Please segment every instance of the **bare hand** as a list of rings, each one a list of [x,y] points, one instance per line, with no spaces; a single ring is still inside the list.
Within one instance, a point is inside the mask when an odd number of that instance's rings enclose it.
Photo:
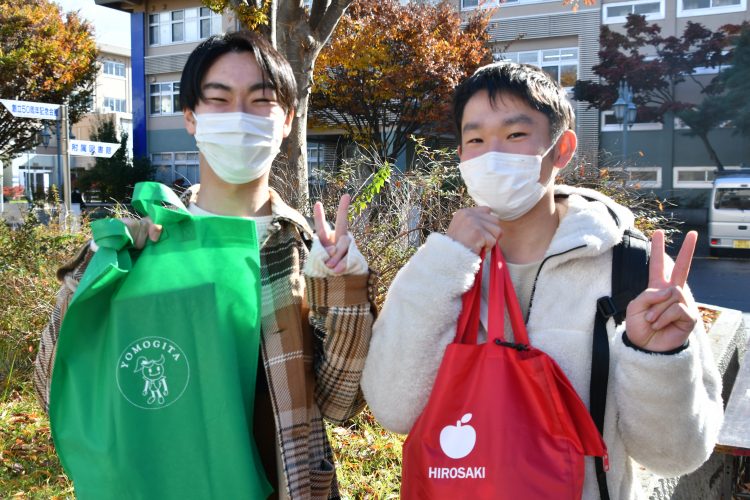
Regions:
[[[350,202],[350,195],[344,194],[341,198],[338,207],[334,231],[330,231],[326,222],[326,216],[321,202],[316,202],[314,206],[314,214],[315,230],[322,245],[326,250],[329,256],[325,263],[327,267],[334,270],[335,273],[341,273],[345,271],[347,262],[346,258],[351,240],[348,231],[348,210]]]
[[[670,277],[665,276],[664,232],[659,230],[652,235],[648,288],[632,301],[628,306],[626,314],[627,336],[631,342],[641,348],[656,352],[669,351],[683,346],[699,319],[697,311],[689,306],[684,290],[691,264],[698,234],[694,231],[687,232]]]
[[[159,241],[162,231],[162,225],[154,224],[149,216],[141,219],[125,218],[120,219],[127,227],[133,240],[133,246],[137,249],[141,249],[146,245],[147,238],[154,242]]]
[[[491,249],[496,243],[501,234],[500,220],[496,216],[491,213],[491,209],[487,207],[471,207],[458,210],[454,215],[447,231],[446,235],[465,246],[478,255],[485,249]]]

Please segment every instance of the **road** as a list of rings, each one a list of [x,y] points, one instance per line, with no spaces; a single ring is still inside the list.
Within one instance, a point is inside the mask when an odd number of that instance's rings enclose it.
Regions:
[[[698,302],[743,311],[745,327],[750,334],[750,251],[734,251],[724,254],[718,258],[708,257],[708,247],[705,236],[705,228],[685,228],[699,230],[699,241],[693,261],[688,281],[694,296]],[[668,253],[674,258],[681,242],[679,238],[668,249]]]

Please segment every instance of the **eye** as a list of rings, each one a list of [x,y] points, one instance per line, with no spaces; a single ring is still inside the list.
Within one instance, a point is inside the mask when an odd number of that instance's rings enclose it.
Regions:
[[[523,132],[514,132],[508,135],[508,139],[516,139],[524,137],[528,135],[527,133]]]
[[[466,141],[467,144],[479,144],[483,143],[483,139],[479,137],[471,137],[473,138],[468,138]]]

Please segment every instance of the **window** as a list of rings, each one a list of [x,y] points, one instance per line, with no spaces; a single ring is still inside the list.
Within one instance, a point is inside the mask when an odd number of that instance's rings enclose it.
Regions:
[[[601,112],[601,131],[605,132],[618,131],[622,131],[623,125],[617,121],[614,111],[610,110]],[[651,121],[647,121],[643,119],[640,113],[636,117],[635,121],[629,129],[630,130],[660,130],[664,127],[661,122]]]
[[[560,48],[534,51],[514,52],[510,52],[494,54],[495,61],[506,60],[521,63],[533,64],[540,67],[559,83],[563,87],[573,87],[577,79],[578,65],[578,48]]]
[[[165,153],[156,153],[151,155],[152,164],[156,167],[155,178],[158,181],[168,185],[177,184],[185,188],[191,185],[199,182],[199,156],[198,152],[169,152]]]
[[[665,17],[664,4],[664,0],[635,0],[637,1],[606,4],[603,5],[603,23],[607,24],[614,23],[625,23],[627,15],[634,14],[644,15],[647,21],[662,19]]]
[[[103,104],[104,108],[108,108],[116,112],[127,112],[127,104],[126,99],[122,99],[107,97],[103,98]]]
[[[204,7],[162,12],[157,14],[149,14],[149,45],[164,45],[202,40],[212,35],[222,33],[222,16]]]
[[[103,70],[104,74],[112,75],[121,77],[125,77],[125,64],[112,61],[103,61]]]
[[[179,104],[179,82],[161,82],[163,83],[150,84],[150,111],[151,115],[158,115],[175,114],[181,112],[181,108]]]
[[[520,2],[524,0],[461,0],[461,10],[472,10],[480,7],[484,8],[497,7],[508,4],[514,4]]]
[[[184,11],[180,10],[171,12],[171,38],[172,42],[180,42],[184,41],[184,30],[185,26],[184,19]]]
[[[626,169],[612,169],[613,177],[620,180],[625,180],[627,186],[636,189],[657,188],[661,188],[662,184],[662,171],[661,167],[630,167]]]
[[[750,189],[746,188],[730,187],[718,188],[715,195],[714,204],[714,209],[731,209],[750,210]]]
[[[678,17],[685,17],[697,15],[717,14],[746,11],[746,0],[678,0]]]
[[[711,188],[715,177],[716,167],[674,167],[674,181],[673,183],[675,188]]]

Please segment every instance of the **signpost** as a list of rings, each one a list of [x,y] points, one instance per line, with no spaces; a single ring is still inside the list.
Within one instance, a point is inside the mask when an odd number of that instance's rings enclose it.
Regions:
[[[0,99],[0,101],[14,117],[23,118],[29,118],[47,120],[58,120],[59,118],[61,105],[35,102],[4,99]]]
[[[76,140],[70,140],[68,120],[68,105],[62,105],[6,99],[0,99],[0,101],[14,117],[58,121],[60,126],[62,142],[58,151],[66,151],[63,155],[63,201],[65,209],[65,216],[71,212],[71,180],[69,155],[80,156],[105,157],[109,158],[116,152],[121,144]]]
[[[68,153],[72,155],[95,157],[102,157],[109,158],[113,156],[115,152],[119,149],[120,145],[119,143],[110,143],[90,141],[80,140],[69,140],[69,146]]]

